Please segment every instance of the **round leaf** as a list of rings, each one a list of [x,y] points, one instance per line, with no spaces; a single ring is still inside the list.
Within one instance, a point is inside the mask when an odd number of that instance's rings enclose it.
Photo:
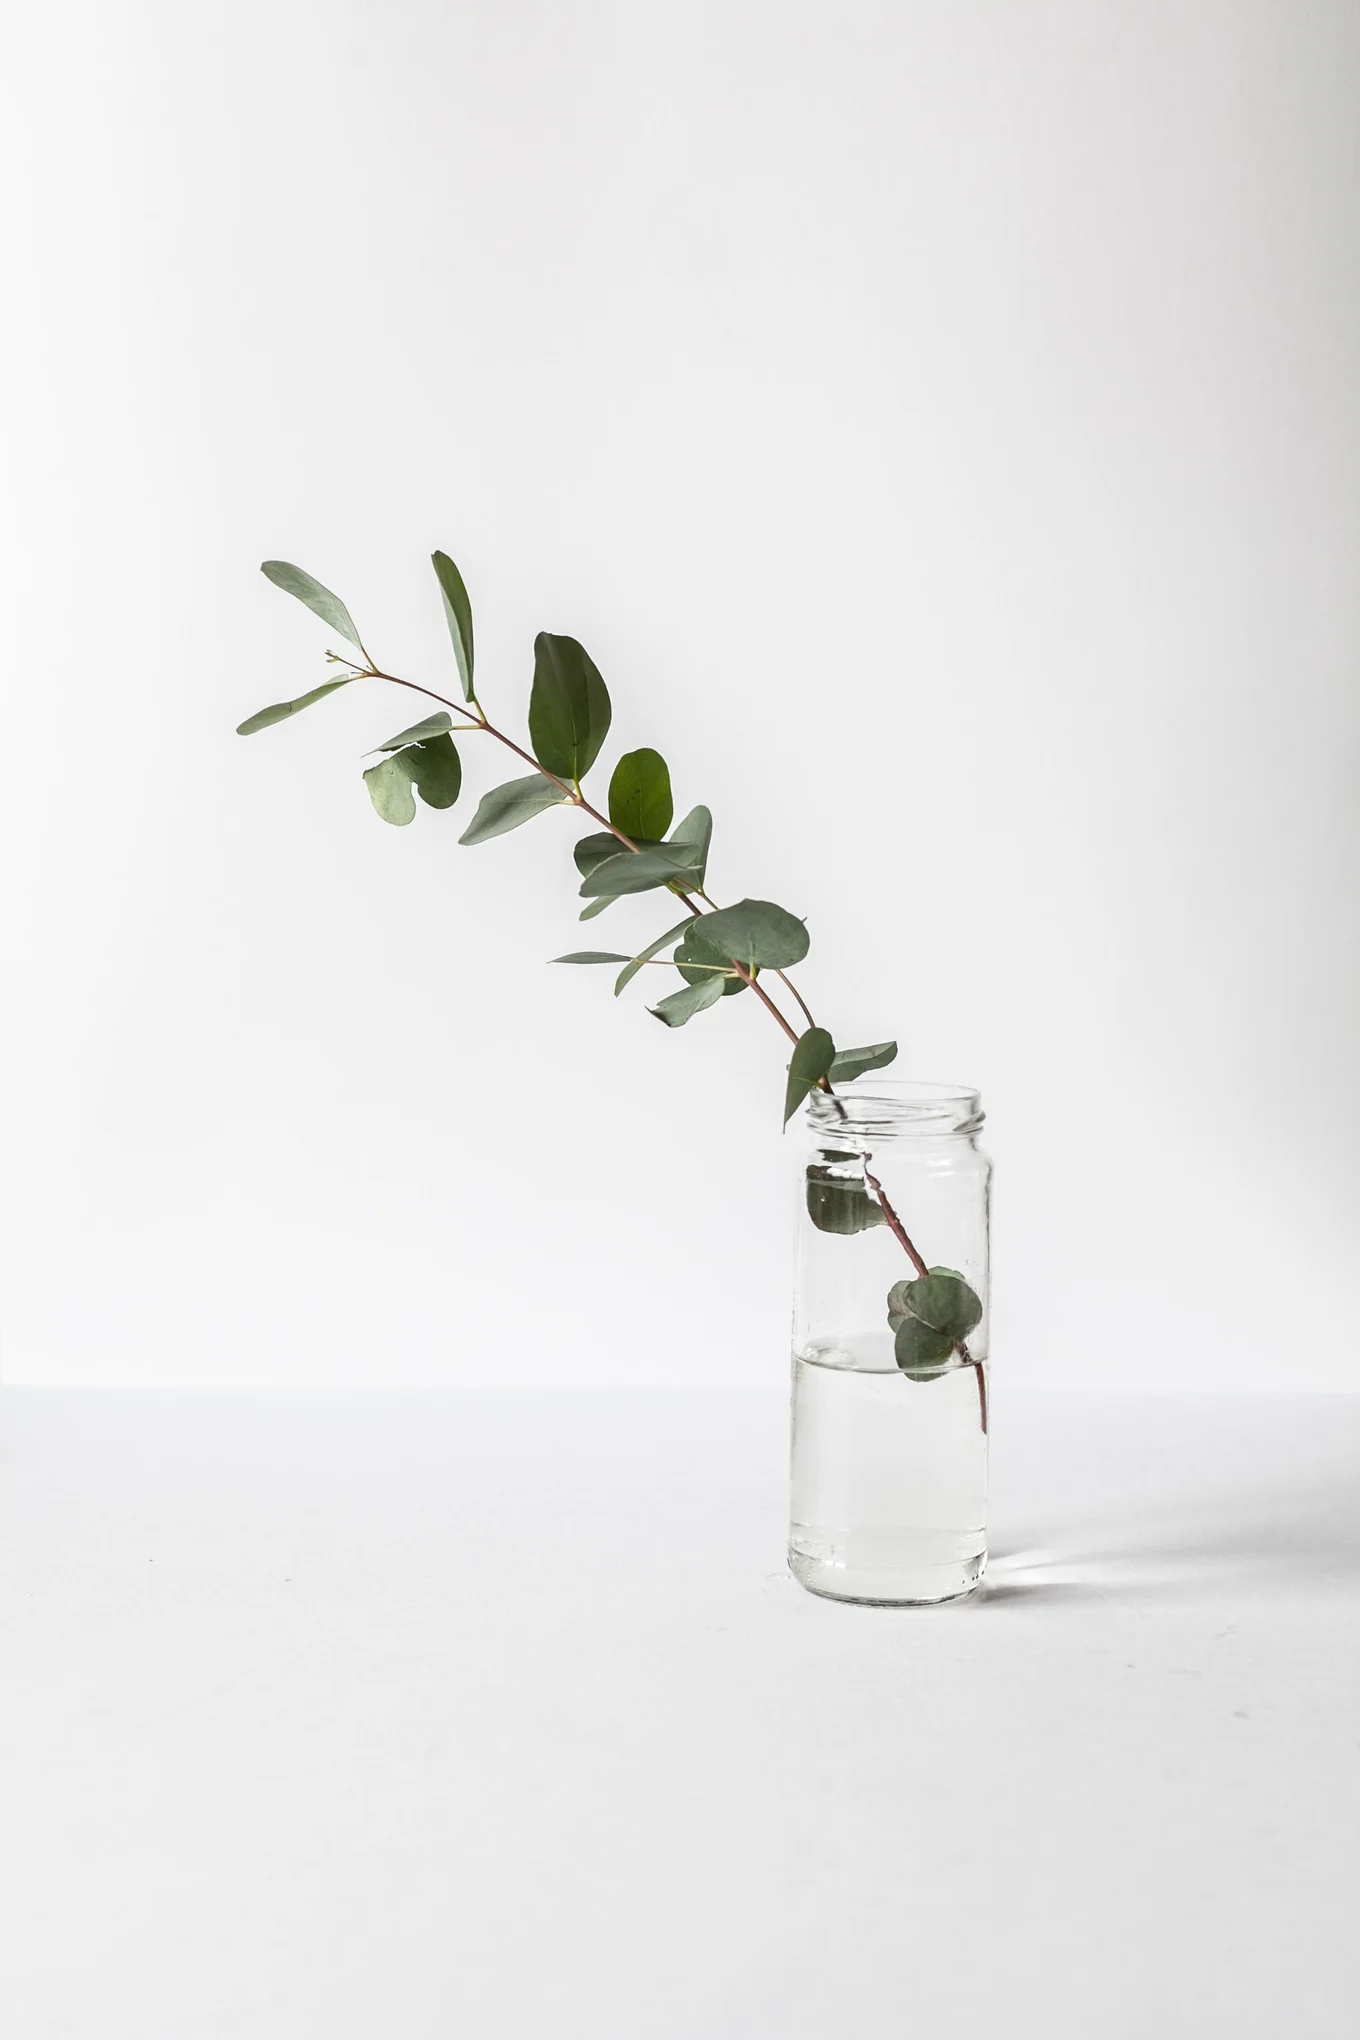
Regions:
[[[906,1299],[909,1313],[923,1324],[954,1342],[962,1341],[975,1328],[982,1315],[982,1303],[975,1292],[958,1272],[942,1267],[933,1267],[927,1275],[910,1284]]]
[[[953,1354],[953,1341],[944,1335],[933,1331],[911,1315],[899,1319],[896,1324],[894,1346],[896,1362],[903,1373],[916,1380],[932,1380],[949,1370]]]
[[[636,842],[658,841],[664,837],[673,820],[673,803],[669,771],[663,758],[653,749],[643,748],[625,754],[616,767],[610,781],[608,801],[609,817],[612,825]]]
[[[703,923],[701,918],[691,923],[690,932],[674,953],[674,962],[688,983],[698,983],[715,968],[723,968],[729,973],[723,980],[724,997],[747,990],[747,981],[732,973],[731,961],[706,948],[699,937]]]
[[[451,807],[457,799],[461,786],[461,762],[455,746],[446,733],[397,752],[391,762],[402,763],[427,806],[441,810]]]
[[[809,939],[804,922],[773,903],[748,899],[704,917],[702,940],[706,946],[751,968],[779,969],[800,962],[808,953]]]
[[[404,826],[414,819],[416,808],[409,774],[399,756],[386,758],[364,772],[363,777],[375,810],[383,820],[393,825]]]

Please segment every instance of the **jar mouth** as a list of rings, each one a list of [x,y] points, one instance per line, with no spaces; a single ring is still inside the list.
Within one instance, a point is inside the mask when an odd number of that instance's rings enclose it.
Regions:
[[[838,1087],[833,1095],[817,1090],[810,1094],[806,1110],[807,1122],[819,1138],[833,1143],[836,1135],[864,1136],[973,1134],[981,1128],[985,1118],[979,1092],[963,1085],[888,1077],[874,1071]]]

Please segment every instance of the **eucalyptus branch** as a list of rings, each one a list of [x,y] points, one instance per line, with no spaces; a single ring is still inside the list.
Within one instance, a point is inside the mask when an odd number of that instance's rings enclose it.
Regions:
[[[555,960],[566,963],[620,963],[616,997],[645,965],[675,969],[680,985],[649,1010],[669,1027],[679,1027],[726,996],[749,989],[792,1044],[784,1098],[784,1124],[816,1088],[836,1099],[834,1086],[884,1066],[897,1055],[893,1041],[839,1052],[788,973],[809,951],[806,923],[773,902],[748,899],[720,908],[704,888],[713,817],[698,806],[675,825],[669,769],[658,752],[645,748],[626,753],[613,770],[605,810],[586,799],[581,783],[600,753],[613,718],[609,695],[598,669],[575,638],[543,632],[536,639],[527,749],[489,720],[475,692],[472,608],[460,572],[447,554],[432,555],[461,686],[462,701],[381,668],[368,652],[343,602],[313,577],[285,561],[264,562],[266,576],[321,617],[360,653],[363,663],[329,650],[326,658],[340,674],[298,698],[262,709],[238,727],[245,735],[282,721],[356,680],[375,679],[421,695],[440,711],[377,746],[378,762],[362,772],[374,809],[388,824],[407,825],[416,817],[416,797],[435,810],[453,807],[462,789],[462,764],[452,734],[487,734],[530,768],[529,775],[486,792],[460,842],[471,846],[518,827],[550,807],[578,809],[600,827],[574,845],[586,920],[633,893],[667,891],[684,903],[688,917],[636,955],[582,950]],[[851,1233],[885,1222],[917,1273],[892,1287],[887,1303],[898,1365],[913,1379],[930,1379],[957,1358],[977,1371],[983,1429],[987,1422],[984,1367],[970,1353],[965,1336],[981,1320],[982,1303],[956,1271],[926,1265],[863,1156],[858,1190],[842,1168],[809,1170],[808,1209],[824,1231]],[[774,976],[796,1002],[806,1027],[797,1030],[761,978]]]

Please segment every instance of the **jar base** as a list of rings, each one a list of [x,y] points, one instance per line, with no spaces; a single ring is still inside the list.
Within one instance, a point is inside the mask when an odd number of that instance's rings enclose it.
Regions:
[[[968,1558],[943,1563],[896,1566],[853,1564],[841,1558],[821,1557],[794,1546],[789,1547],[788,1564],[793,1576],[806,1590],[822,1598],[878,1607],[936,1606],[970,1597],[981,1586],[986,1566],[986,1549]]]

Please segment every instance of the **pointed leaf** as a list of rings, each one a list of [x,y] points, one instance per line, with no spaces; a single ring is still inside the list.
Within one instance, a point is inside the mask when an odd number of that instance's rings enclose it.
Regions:
[[[613,896],[604,896],[595,900],[579,913],[578,919],[584,921],[594,918],[613,903]]]
[[[514,829],[550,807],[567,804],[560,788],[541,774],[535,773],[492,789],[482,798],[470,826],[459,839],[461,844],[474,845]]]
[[[349,683],[350,679],[358,676],[346,676],[346,678],[327,682],[291,701],[271,705],[249,717],[238,727],[236,733],[242,735],[251,734],[287,719]]]
[[[707,984],[688,985],[660,1000],[657,1006],[648,1010],[671,1028],[682,1026],[697,1013],[716,1003],[721,996],[723,979],[715,974],[711,976]]]
[[[452,559],[440,550],[432,554],[432,562],[440,587],[444,610],[465,700],[474,701],[474,655],[471,605],[461,574]]]
[[[608,798],[609,818],[614,827],[636,842],[658,841],[664,837],[673,820],[673,803],[669,771],[663,758],[653,749],[643,748],[628,753],[620,759],[611,778]]]
[[[628,960],[620,953],[589,951],[582,951],[569,953],[550,960],[554,963],[569,964],[594,964],[624,962]]]
[[[886,1042],[838,1052],[829,1073],[833,1083],[850,1082],[862,1074],[885,1067],[895,1059],[897,1052],[897,1042]]]
[[[362,644],[346,606],[338,597],[302,569],[284,561],[270,560],[262,563],[261,570],[271,582],[303,603],[362,651]]]
[[[668,841],[673,848],[685,848],[692,852],[692,861],[697,874],[695,889],[699,891],[703,887],[711,841],[713,822],[711,812],[707,807],[700,805],[691,810],[672,831]]]
[[[784,1111],[785,1125],[821,1078],[827,1074],[835,1053],[834,1042],[826,1029],[812,1026],[803,1034],[796,1044],[789,1064]]]
[[[535,639],[535,666],[529,713],[529,728],[535,757],[548,771],[576,785],[598,755],[610,725],[611,709],[605,684],[589,655],[573,637],[542,632]]]
[[[579,839],[573,847],[573,856],[578,870],[583,877],[587,875],[606,859],[621,855],[634,854],[624,848],[616,836],[607,830],[593,832]],[[651,848],[660,847],[652,843],[640,847]]]
[[[804,922],[771,902],[745,900],[704,917],[702,938],[705,946],[744,964],[748,968],[780,968],[802,961],[810,946]]]
[[[624,850],[595,864],[583,881],[580,890],[581,897],[617,896],[638,893],[674,883],[687,887],[697,884],[697,872],[687,860],[692,853],[683,847],[661,844],[636,853]]]
[[[619,974],[614,987],[614,996],[618,996],[644,966],[654,958],[690,926],[692,917],[688,917],[662,935],[631,959]]]
[[[399,826],[408,825],[414,818],[416,810],[409,773],[399,756],[386,758],[364,772],[363,777],[375,810],[384,821]]]
[[[439,711],[375,748],[388,754],[409,745],[452,730],[452,721],[447,711]]]

